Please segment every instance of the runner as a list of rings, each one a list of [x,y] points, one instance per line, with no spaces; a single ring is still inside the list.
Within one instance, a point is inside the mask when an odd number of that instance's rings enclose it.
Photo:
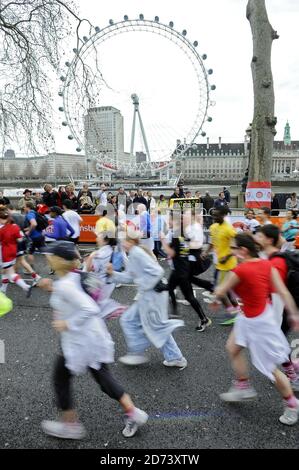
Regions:
[[[73,404],[70,387],[73,375],[80,375],[89,370],[95,380],[100,386],[103,392],[119,402],[126,415],[126,425],[122,433],[124,437],[133,437],[139,427],[147,422],[148,416],[145,412],[135,407],[130,397],[112,375],[107,364],[114,362],[114,344],[104,322],[101,318],[100,308],[82,288],[80,280],[80,274],[74,271],[78,265],[79,254],[73,242],[54,242],[44,250],[51,268],[57,273],[59,279],[53,283],[50,279],[41,280],[41,288],[52,291],[50,302],[54,312],[54,320],[51,324],[61,336],[61,353],[56,360],[54,372],[54,384],[58,407],[61,411],[61,421],[42,421],[42,429],[46,434],[65,439],[82,439],[86,434],[84,426],[79,422],[77,413]]]
[[[21,242],[22,238],[19,227],[13,223],[8,212],[2,210],[0,213],[0,239],[2,258],[1,269],[2,267],[2,281],[1,292],[6,293],[8,287],[9,281],[13,282],[27,292],[27,297],[29,297],[31,292],[31,286],[26,283],[15,271],[16,258],[17,254],[17,242]]]
[[[221,284],[229,274],[231,270],[235,268],[237,261],[230,247],[231,242],[236,235],[236,232],[232,225],[225,221],[225,219],[227,212],[225,207],[221,207],[214,210],[213,215],[214,222],[210,228],[210,233],[211,239],[209,248],[203,253],[202,257],[206,258],[209,253],[214,250],[216,257],[215,285]],[[220,324],[223,325],[230,325],[234,323],[236,314],[240,313],[240,307],[235,297],[232,292],[228,292],[226,296],[223,296],[221,300],[226,310],[226,316]]]
[[[199,317],[199,322],[195,329],[200,332],[204,332],[207,327],[211,325],[211,321],[205,314],[200,304],[194,295],[192,285],[190,279],[192,275],[191,271],[191,267],[189,259],[190,251],[188,242],[185,237],[181,235],[181,217],[176,217],[176,214],[169,223],[172,227],[168,239],[168,243],[161,232],[161,238],[163,249],[171,259],[173,264],[173,268],[168,282],[169,290],[169,294],[172,306],[172,317],[178,317],[177,306],[177,302],[175,294],[175,288],[179,286],[185,298],[185,300],[189,302]]]
[[[31,265],[33,265],[34,259],[34,254],[36,250],[40,251],[41,248],[45,246],[45,239],[43,235],[43,230],[38,227],[37,220],[37,215],[35,209],[34,211],[35,206],[30,202],[26,202],[24,208],[25,218],[24,227],[25,225],[24,231],[27,236],[31,241],[30,246],[28,250],[29,254],[28,258]]]
[[[69,224],[73,229],[74,230],[74,234],[70,237],[71,241],[77,244],[79,240],[80,234],[80,224],[83,220],[78,213],[73,210],[72,211],[73,205],[72,201],[67,199],[63,203],[63,211],[64,209],[63,217]]]
[[[151,344],[160,349],[164,356],[164,365],[168,367],[178,367],[183,370],[187,365],[187,361],[183,356],[172,335],[173,330],[184,325],[182,320],[168,320],[168,296],[166,291],[160,291],[160,286],[163,290],[162,280],[164,272],[151,252],[139,246],[139,241],[142,235],[139,231],[128,230],[126,238],[122,243],[124,248],[129,255],[125,272],[115,272],[111,263],[106,270],[113,282],[128,283],[134,282],[137,286],[138,296],[136,302],[122,315],[120,322],[128,348],[128,353],[118,360],[124,364],[129,365],[136,365],[148,362],[145,351]]]
[[[288,269],[286,260],[281,257],[275,255],[280,252],[279,246],[280,242],[280,229],[275,225],[269,224],[262,227],[260,231],[256,234],[255,238],[263,249],[263,253],[270,262],[273,267],[277,270],[284,284],[287,285],[287,281]],[[280,296],[276,293],[272,293],[272,300],[273,308],[277,322],[286,337],[291,329],[288,319],[288,314],[284,307],[284,304]],[[294,391],[299,391],[299,379],[298,375],[299,369],[298,364],[292,362],[290,355],[289,360],[282,364],[283,370],[289,379],[292,387]]]
[[[278,294],[282,297],[289,313],[289,319],[293,321],[297,329],[299,328],[299,318],[296,305],[292,297],[282,281],[276,269],[272,267],[270,261],[259,259],[255,242],[252,236],[248,234],[238,234],[232,244],[231,248],[241,262],[227,278],[223,284],[216,288],[216,298],[221,299],[230,289],[234,289],[244,303],[243,313],[238,315],[236,323],[227,343],[227,348],[236,377],[236,380],[228,392],[220,395],[221,399],[228,402],[237,402],[255,398],[257,394],[249,381],[247,362],[243,353],[243,348],[248,348],[253,365],[274,383],[284,402],[285,410],[283,414],[279,419],[282,424],[291,425],[297,423],[299,410],[299,402],[295,397],[288,379],[277,367],[288,360],[290,349],[285,337],[275,320],[270,298],[273,285]]]

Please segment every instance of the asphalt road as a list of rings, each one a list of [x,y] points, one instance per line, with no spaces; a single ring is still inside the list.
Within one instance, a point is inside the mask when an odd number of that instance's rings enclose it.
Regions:
[[[0,365],[0,448],[85,449],[143,449],[266,448],[298,448],[299,424],[292,427],[286,427],[279,423],[278,419],[282,411],[282,403],[273,385],[256,371],[252,371],[253,382],[260,396],[255,402],[231,405],[221,402],[218,395],[229,388],[232,375],[224,345],[231,328],[218,325],[215,315],[213,324],[204,334],[195,331],[197,317],[190,307],[180,305],[180,310],[186,325],[174,335],[188,361],[188,367],[182,371],[164,368],[162,355],[154,349],[150,350],[151,363],[138,367],[128,368],[116,362],[111,368],[138,405],[150,414],[149,423],[132,439],[125,439],[121,433],[123,426],[122,414],[117,403],[104,395],[89,375],[74,379],[74,392],[80,416],[88,431],[88,437],[81,441],[65,441],[45,436],[41,431],[40,424],[43,419],[54,418],[56,414],[51,378],[54,357],[58,350],[57,334],[51,329],[51,312],[48,302],[48,295],[36,287],[31,297],[28,301],[17,286],[9,286],[8,294],[14,299],[14,310],[0,320],[0,338],[5,344],[6,363]],[[116,358],[125,353],[125,344],[117,319],[108,324],[116,345]],[[125,303],[131,303],[135,294],[135,287],[122,287],[116,290],[115,298]],[[41,274],[47,275],[46,263],[40,259],[38,263]]]

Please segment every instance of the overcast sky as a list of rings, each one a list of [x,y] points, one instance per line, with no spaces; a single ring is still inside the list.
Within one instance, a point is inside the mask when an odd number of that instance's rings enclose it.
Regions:
[[[250,65],[252,53],[252,42],[250,26],[245,14],[247,0],[134,0],[78,0],[82,15],[90,18],[93,24],[102,27],[107,26],[111,17],[115,21],[121,20],[126,13],[132,20],[143,13],[146,19],[153,19],[157,14],[161,21],[168,24],[171,19],[178,31],[187,30],[187,36],[191,41],[198,40],[198,53],[209,55],[205,67],[214,69],[214,74],[210,78],[210,82],[218,87],[211,97],[217,104],[208,110],[213,119],[212,123],[204,124],[204,129],[211,142],[216,142],[220,135],[225,143],[242,141],[247,127],[253,116],[253,100],[252,81]],[[125,138],[127,150],[132,122],[132,107],[129,94],[135,92],[144,97],[141,110],[153,149],[165,146],[176,134],[186,132],[195,112],[198,93],[192,68],[186,63],[186,59],[178,48],[174,52],[172,44],[164,45],[165,40],[151,36],[133,41],[122,39],[121,35],[102,49],[103,76],[108,78],[117,94],[113,97],[107,93],[100,104],[113,104],[120,107],[125,119]],[[268,0],[266,2],[270,21],[274,29],[278,31],[280,38],[273,42],[272,55],[272,66],[276,99],[275,112],[278,119],[276,139],[282,139],[286,120],[290,122],[292,140],[299,139],[299,64],[298,55],[299,33],[299,0]],[[57,133],[56,151],[74,151],[76,145],[67,141],[67,132],[62,130]],[[129,50],[130,54],[127,63],[123,56]],[[153,122],[156,115],[157,129]],[[160,103],[162,94],[166,99]],[[198,142],[207,141],[201,137]],[[157,92],[157,83],[161,83]]]

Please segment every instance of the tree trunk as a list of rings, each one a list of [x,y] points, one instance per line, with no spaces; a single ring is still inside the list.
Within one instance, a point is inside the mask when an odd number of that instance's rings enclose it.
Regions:
[[[274,115],[274,105],[275,101],[274,94],[273,78],[271,68],[271,55],[272,41],[279,37],[269,22],[265,4],[265,0],[248,0],[246,16],[250,23],[253,41],[253,55],[251,65],[253,81],[254,99],[254,114],[252,123],[251,140],[251,146],[249,166],[249,182],[263,182],[270,183],[271,179],[272,156],[273,150],[273,142],[276,132],[275,127],[277,119]]]

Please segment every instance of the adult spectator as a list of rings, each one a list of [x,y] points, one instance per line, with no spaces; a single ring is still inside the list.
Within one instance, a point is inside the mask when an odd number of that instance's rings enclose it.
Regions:
[[[46,184],[44,187],[44,192],[42,197],[43,201],[44,204],[49,207],[49,208],[53,206],[57,206],[58,202],[58,194],[53,188],[51,184]]]
[[[152,195],[152,192],[150,191],[147,192],[147,198],[146,196],[147,202],[146,207],[149,212],[150,213],[155,211],[156,207],[156,203],[155,199]]]
[[[272,192],[271,193],[271,215],[274,216],[279,216],[279,208],[280,210],[279,200],[276,194]]]
[[[272,222],[270,219],[271,213],[271,209],[267,207],[263,207],[259,210],[258,215],[259,217],[261,222],[261,226],[268,225],[268,224],[272,224]]]
[[[255,219],[255,214],[254,210],[250,209],[247,209],[244,214],[245,216],[245,224],[250,232],[254,234],[255,234],[258,227],[260,227],[260,223]]]
[[[299,225],[297,219],[298,215],[297,211],[293,210],[288,210],[287,214],[286,215],[286,222],[283,224],[282,229],[282,234],[286,241],[289,242],[294,242],[296,237],[299,232]]]
[[[187,192],[186,190],[185,197],[188,198],[192,198],[192,192],[188,190]]]
[[[136,194],[134,190],[130,190],[129,195],[126,200],[126,210],[128,215],[135,215],[135,211],[136,209],[134,204],[134,200],[136,196]]]
[[[224,196],[228,204],[232,201],[231,200],[230,191],[225,187],[223,187],[223,190]]]
[[[78,199],[75,193],[75,188],[73,184],[70,184],[66,186],[66,195],[65,200],[67,199],[72,201],[73,205],[73,210],[77,210],[78,208]]]
[[[179,191],[179,196],[180,198],[184,198],[185,196],[184,187],[183,183],[179,183],[178,185]]]
[[[35,192],[37,193],[33,193],[33,196],[35,201],[36,207],[37,207],[42,204],[44,204],[43,201],[43,196],[41,192]]]
[[[25,218],[24,225],[24,231],[27,236],[31,241],[28,252],[29,252],[28,260],[32,265],[34,261],[33,253],[34,255],[35,251],[45,246],[45,239],[43,233],[43,229],[39,228],[37,222],[37,214],[35,210],[35,206],[33,202],[27,200],[24,207]]]
[[[219,209],[221,207],[227,206],[228,204],[228,203],[225,197],[224,192],[220,192],[219,195],[218,199],[216,199],[214,203],[214,207],[215,209]]]
[[[299,201],[297,197],[297,195],[295,192],[291,194],[291,197],[286,200],[286,210],[299,210]]]
[[[25,189],[23,193],[23,198],[19,200],[18,205],[18,210],[19,208],[22,212],[25,208],[25,204],[28,202],[30,202],[34,205],[32,206],[35,207],[35,202],[33,197],[32,196],[32,191],[29,189]]]
[[[143,193],[142,189],[139,188],[133,202],[135,203],[133,204],[142,204],[146,207],[147,205],[147,201],[143,195]]]
[[[73,210],[72,211],[73,206],[71,201],[69,200],[65,200],[63,204],[63,211],[64,209],[63,217],[69,224],[74,230],[74,234],[70,237],[70,240],[75,243],[78,243],[80,235],[80,225],[83,221],[79,214]]]
[[[181,196],[181,192],[179,187],[176,187],[174,193],[170,196],[170,200],[169,201],[172,199],[178,199],[182,197],[185,197],[183,196],[185,195]]]
[[[78,196],[78,201],[80,201],[80,199],[83,194],[83,193],[87,193],[87,195],[91,200],[93,204],[93,196],[91,191],[90,191],[88,183],[83,183],[82,188],[83,189],[80,189],[77,198]]]
[[[200,203],[204,202],[201,200],[203,199],[201,195],[200,191],[196,191],[195,194],[195,198],[198,199],[199,199],[199,203]]]
[[[100,206],[107,206],[107,188],[105,184],[101,184],[100,189],[97,193],[96,197],[97,201],[97,204]]]
[[[11,205],[10,204],[10,200],[6,197],[4,195],[3,191],[0,191],[0,200],[2,200],[3,201],[5,206]]]
[[[209,212],[214,206],[214,199],[211,197],[209,192],[207,190],[204,197],[202,197],[202,201],[203,207],[205,210],[208,215],[209,213]]]
[[[58,200],[57,205],[62,208],[63,206],[64,201],[66,198],[66,191],[65,186],[59,186],[58,191]]]
[[[51,232],[46,231],[46,237],[55,240],[62,240],[69,241],[75,233],[74,229],[64,217],[62,217],[62,209],[57,206],[50,207],[50,217],[53,219],[51,227],[53,228]]]
[[[165,216],[167,211],[168,206],[168,202],[163,194],[161,194],[157,203],[157,207],[160,212],[162,216]]]
[[[127,195],[123,187],[120,187],[118,190],[117,196],[118,210],[125,212],[126,211],[127,203]]]
[[[110,200],[110,204],[117,215],[118,207],[118,199],[117,195],[112,195],[111,199]]]
[[[81,213],[89,214],[93,213],[94,207],[92,200],[89,196],[88,193],[88,191],[82,191],[81,194],[80,198],[78,198],[78,212]]]

